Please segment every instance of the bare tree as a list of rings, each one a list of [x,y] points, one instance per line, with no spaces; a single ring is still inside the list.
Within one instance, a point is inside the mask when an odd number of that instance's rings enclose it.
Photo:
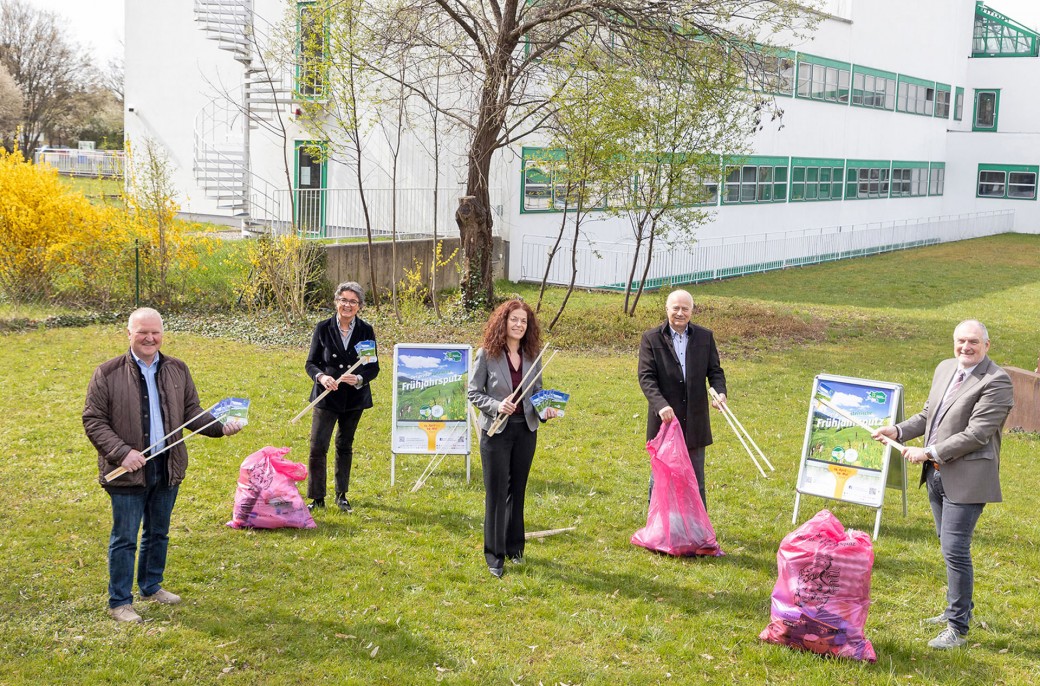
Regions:
[[[24,153],[30,156],[38,145],[42,135],[73,107],[73,98],[86,88],[89,76],[89,60],[80,47],[70,42],[59,18],[55,13],[37,9],[23,0],[0,0],[0,62],[10,73],[21,90],[24,100],[23,120],[19,144]]]
[[[387,33],[383,44],[405,43],[421,47],[416,53],[451,59],[463,96],[440,110],[469,132],[466,195],[457,214],[463,248],[462,296],[465,307],[472,309],[489,305],[494,297],[491,267],[493,222],[490,203],[490,169],[495,152],[541,128],[558,105],[553,91],[545,87],[550,71],[567,62],[564,55],[579,55],[588,35],[601,32],[611,37],[613,49],[622,52],[650,40],[666,40],[675,45],[674,56],[683,61],[688,48],[708,39],[739,55],[747,52],[757,39],[778,29],[790,27],[805,10],[793,0],[674,0],[666,3],[641,0],[494,0],[401,0],[386,11],[407,13],[412,19],[406,36]],[[407,84],[429,102],[434,101],[421,81]],[[399,27],[401,22],[377,22],[380,26]],[[392,70],[383,69],[383,76],[393,78]]]
[[[4,66],[0,63],[0,143],[9,149],[8,145],[14,138],[16,128],[21,121],[24,104],[24,99],[14,79]]]

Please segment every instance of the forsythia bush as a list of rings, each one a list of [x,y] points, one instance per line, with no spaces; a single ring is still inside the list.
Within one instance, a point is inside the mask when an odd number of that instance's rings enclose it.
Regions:
[[[331,300],[324,278],[325,268],[325,252],[323,248],[298,236],[289,234],[275,237],[265,236],[252,241],[249,246],[248,255],[251,271],[241,286],[241,290],[248,303],[257,308],[275,307],[290,324],[305,319],[311,306]]]
[[[127,270],[127,246],[132,244],[125,221],[117,209],[93,206],[82,194],[68,190],[58,179],[55,170],[37,167],[25,161],[17,150],[10,154],[0,149],[0,293],[16,302],[40,301],[61,295],[70,302],[107,302],[120,290],[126,292],[133,270]]]

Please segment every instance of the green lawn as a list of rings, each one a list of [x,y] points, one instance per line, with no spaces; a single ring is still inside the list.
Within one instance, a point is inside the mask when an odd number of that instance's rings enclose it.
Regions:
[[[778,469],[763,480],[721,418],[714,418],[716,442],[707,452],[709,511],[726,557],[678,560],[633,547],[627,539],[645,523],[648,459],[643,446],[646,406],[635,380],[638,333],[660,319],[665,294],[649,294],[637,320],[621,317],[618,294],[576,294],[553,338],[563,352],[546,372],[546,385],[572,393],[566,416],[542,427],[527,499],[527,530],[577,526],[576,531],[530,543],[524,567],[508,567],[502,581],[488,575],[482,556],[483,493],[478,454],[472,483],[466,485],[462,457],[450,457],[418,493],[408,492],[429,458],[399,457],[397,485],[389,486],[390,352],[393,343],[437,339],[476,344],[480,322],[397,326],[387,313],[364,313],[376,324],[383,372],[374,385],[376,408],[365,413],[357,439],[351,497],[356,513],[320,512],[315,530],[239,531],[228,529],[239,462],[263,445],[291,446],[290,458],[306,462],[309,424],[287,422],[306,403],[305,348],[256,345],[208,335],[188,319],[171,319],[164,351],[188,360],[206,404],[231,394],[251,397],[250,426],[225,440],[191,439],[192,463],[175,512],[166,586],[186,599],[178,607],[140,605],[144,626],[116,626],[105,616],[109,508],[80,419],[84,390],[94,366],[126,349],[126,336],[117,325],[0,334],[5,393],[0,401],[0,479],[5,497],[0,560],[0,683],[277,683],[640,684],[1023,684],[1040,682],[1040,639],[1037,635],[1040,526],[1032,503],[1037,435],[1006,435],[1001,459],[1005,503],[986,507],[975,538],[977,626],[967,651],[937,654],[924,645],[936,632],[918,621],[943,609],[945,574],[924,491],[912,487],[905,519],[897,492],[890,491],[875,552],[871,611],[866,630],[879,656],[875,665],[833,660],[761,643],[756,636],[767,624],[779,542],[790,531],[795,483],[813,377],[822,372],[904,383],[908,413],[921,407],[936,363],[951,354],[953,324],[966,317],[980,317],[993,335],[991,355],[998,363],[1033,369],[1040,348],[1035,312],[1040,296],[1040,237],[1009,235],[709,284],[693,289],[697,320],[716,330],[730,387],[730,405]],[[827,506],[849,527],[871,530],[872,510],[805,496],[800,521]],[[251,339],[256,323],[244,318],[215,329]],[[509,285],[506,289],[535,300],[537,288]],[[548,320],[563,292],[550,292]]]

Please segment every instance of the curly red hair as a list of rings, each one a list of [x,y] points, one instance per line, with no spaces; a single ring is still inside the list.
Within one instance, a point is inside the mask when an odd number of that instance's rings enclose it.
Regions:
[[[491,315],[484,328],[482,346],[489,357],[495,357],[501,354],[505,350],[506,342],[507,324],[510,314],[516,310],[524,310],[527,315],[527,328],[520,342],[520,348],[523,355],[531,359],[535,358],[541,350],[541,332],[535,313],[529,305],[520,299],[512,299],[501,304]]]

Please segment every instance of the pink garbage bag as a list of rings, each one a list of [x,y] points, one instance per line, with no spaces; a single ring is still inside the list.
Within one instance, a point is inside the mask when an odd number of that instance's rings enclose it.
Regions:
[[[864,631],[870,603],[870,587],[874,555],[869,535],[864,532],[845,529],[832,513],[825,509],[783,539],[777,554],[778,578],[772,594],[771,622],[760,634],[761,640],[821,654],[875,662],[876,654]]]
[[[232,520],[226,524],[233,528],[317,528],[315,523],[298,490],[296,482],[306,479],[307,471],[304,465],[283,458],[291,449],[268,446],[247,457],[240,468]]]
[[[634,533],[630,540],[632,544],[676,556],[720,556],[724,554],[719,545],[699,493],[699,486],[679,422],[674,420],[664,424],[656,437],[647,443],[654,483],[651,495],[646,526]]]

